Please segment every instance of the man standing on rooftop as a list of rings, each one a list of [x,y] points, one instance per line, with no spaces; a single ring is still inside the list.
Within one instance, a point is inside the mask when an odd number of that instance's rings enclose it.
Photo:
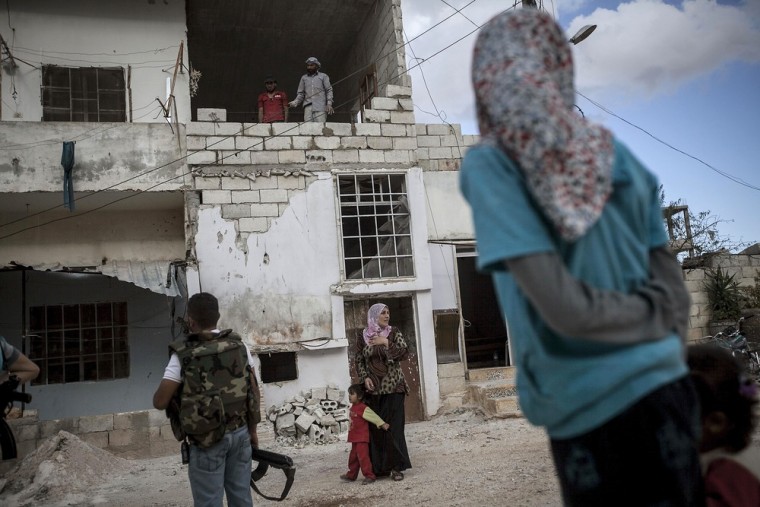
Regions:
[[[309,57],[306,61],[307,73],[303,75],[300,81],[297,93],[295,100],[290,102],[289,106],[293,108],[303,104],[304,110],[304,122],[325,122],[327,115],[333,114],[333,92],[328,75],[319,71],[321,65],[318,59],[314,57]]]

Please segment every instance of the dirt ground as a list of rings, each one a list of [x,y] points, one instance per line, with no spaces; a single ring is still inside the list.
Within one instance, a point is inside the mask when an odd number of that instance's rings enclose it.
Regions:
[[[350,446],[343,441],[324,445],[308,445],[300,449],[271,442],[261,447],[291,456],[297,468],[295,482],[285,502],[268,501],[254,494],[254,504],[306,507],[395,505],[393,507],[426,505],[449,506],[509,505],[514,506],[561,506],[558,487],[544,433],[528,424],[524,419],[486,419],[477,411],[461,409],[426,421],[407,425],[406,434],[413,468],[407,471],[403,481],[395,482],[383,477],[371,485],[341,482],[339,475],[345,472]],[[186,466],[181,465],[179,454],[159,458],[128,460],[89,445],[62,431],[24,459],[0,481],[0,505],[45,507],[109,505],[115,507],[192,505]],[[278,496],[284,482],[282,471],[271,469],[258,485],[269,496]]]

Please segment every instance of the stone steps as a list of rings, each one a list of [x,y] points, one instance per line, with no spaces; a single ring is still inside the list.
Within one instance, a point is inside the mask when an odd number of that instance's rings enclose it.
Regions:
[[[515,386],[516,369],[512,367],[497,367],[472,370],[469,370],[468,390],[470,403],[479,405],[489,416],[503,418],[522,417]]]

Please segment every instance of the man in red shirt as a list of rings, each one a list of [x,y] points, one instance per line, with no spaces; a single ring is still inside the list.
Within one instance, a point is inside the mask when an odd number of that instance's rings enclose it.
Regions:
[[[258,98],[258,123],[287,122],[288,112],[288,101],[286,93],[281,91],[277,90],[277,81],[269,75],[265,80],[266,91],[261,93]]]

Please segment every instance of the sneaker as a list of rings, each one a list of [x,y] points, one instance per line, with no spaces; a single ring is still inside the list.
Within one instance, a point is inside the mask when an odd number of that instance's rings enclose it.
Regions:
[[[352,478],[347,475],[349,474],[343,474],[339,476],[341,480],[348,481],[352,482],[356,480],[356,478]]]
[[[362,482],[362,485],[366,485],[374,483],[376,479],[372,478],[364,478]]]

